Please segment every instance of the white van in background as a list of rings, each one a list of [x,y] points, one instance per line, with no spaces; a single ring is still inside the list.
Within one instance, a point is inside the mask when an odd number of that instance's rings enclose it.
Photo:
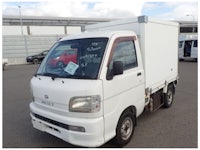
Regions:
[[[196,34],[188,35],[188,34],[186,35],[180,35],[179,38],[179,60],[191,59],[195,59],[197,62],[198,56],[198,35]]]

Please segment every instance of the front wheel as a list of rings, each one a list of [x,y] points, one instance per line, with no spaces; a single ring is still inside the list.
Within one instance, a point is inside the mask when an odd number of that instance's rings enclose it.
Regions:
[[[116,135],[113,141],[114,141],[114,143],[120,146],[123,146],[127,144],[131,139],[133,135],[135,127],[135,118],[134,114],[130,111],[125,111],[120,118],[116,129]]]
[[[33,58],[33,64],[39,64],[39,60],[35,58],[34,60]]]

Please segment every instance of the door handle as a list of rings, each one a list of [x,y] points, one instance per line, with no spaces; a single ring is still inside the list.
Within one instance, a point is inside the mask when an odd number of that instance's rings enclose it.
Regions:
[[[142,74],[140,71],[138,74],[137,72],[137,76],[141,76]]]

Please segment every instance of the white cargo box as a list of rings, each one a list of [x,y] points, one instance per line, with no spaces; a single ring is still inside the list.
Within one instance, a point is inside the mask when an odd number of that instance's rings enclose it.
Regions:
[[[165,83],[167,83],[176,79],[178,75],[178,44],[179,24],[174,22],[155,20],[157,19],[152,19],[146,16],[140,16],[140,17],[128,19],[111,21],[111,22],[102,23],[91,25],[86,26],[85,29],[87,31],[92,31],[119,30],[129,30],[133,31],[138,35],[142,56],[144,66],[146,82],[146,88],[149,88],[156,92],[160,88],[158,87],[163,87]]]

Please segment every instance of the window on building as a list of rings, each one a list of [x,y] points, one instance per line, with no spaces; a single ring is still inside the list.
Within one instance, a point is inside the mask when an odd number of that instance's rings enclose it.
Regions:
[[[180,41],[179,44],[179,48],[182,48],[184,42],[182,41]]]
[[[198,43],[196,39],[194,42],[194,46],[192,47],[198,47]]]
[[[196,32],[194,33],[198,32],[198,31],[197,27],[180,27],[180,33],[189,33]]]

